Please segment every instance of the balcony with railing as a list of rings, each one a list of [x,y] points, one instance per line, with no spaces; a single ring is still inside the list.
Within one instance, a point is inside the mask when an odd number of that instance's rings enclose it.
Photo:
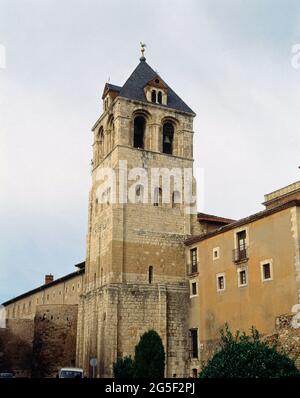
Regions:
[[[249,256],[249,251],[247,246],[245,246],[242,248],[234,249],[233,252],[233,261],[236,263],[246,262],[248,260]]]
[[[194,263],[187,264],[187,276],[193,276],[197,274],[198,274],[198,262],[194,262]]]

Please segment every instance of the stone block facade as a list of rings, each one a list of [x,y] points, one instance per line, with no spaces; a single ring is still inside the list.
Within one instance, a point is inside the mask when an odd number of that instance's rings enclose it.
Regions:
[[[34,322],[30,319],[9,319],[6,323],[6,328],[0,328],[0,346],[3,350],[1,353],[1,359],[7,368],[2,370],[13,371],[17,377],[31,377],[32,350],[32,346],[34,338]]]
[[[79,307],[79,314],[77,352],[78,366],[89,369],[89,360],[94,357],[98,359],[97,377],[111,377],[113,364],[117,358],[130,355],[134,358],[134,349],[142,334],[147,331],[153,329],[161,336],[166,354],[166,376],[186,376],[187,342],[187,315],[186,308],[188,297],[188,289],[186,283],[168,284],[157,284],[149,285],[141,284],[110,284],[87,294],[82,300]]]
[[[33,363],[32,377],[55,377],[58,371],[62,367],[70,367],[75,366],[76,358],[76,339],[77,327],[78,305],[44,305],[39,307],[36,313],[34,321]]]

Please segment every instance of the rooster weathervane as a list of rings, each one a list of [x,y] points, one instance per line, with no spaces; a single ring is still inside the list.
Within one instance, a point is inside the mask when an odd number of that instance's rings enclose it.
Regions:
[[[145,50],[146,46],[146,44],[142,42],[140,42],[141,50],[141,55],[140,59],[141,61],[145,61],[146,59],[144,55]]]

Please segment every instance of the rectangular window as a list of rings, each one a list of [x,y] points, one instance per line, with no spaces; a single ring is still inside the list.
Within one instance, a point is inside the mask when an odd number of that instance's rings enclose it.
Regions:
[[[191,358],[198,358],[198,329],[190,329],[190,335],[191,353]]]
[[[246,280],[248,279],[247,274],[247,270],[245,269],[240,269],[242,270],[238,270],[238,286],[240,287],[247,286],[248,281]]]
[[[245,229],[236,233],[235,248],[233,252],[234,256],[233,255],[234,261],[235,262],[242,262],[247,260],[248,258],[247,238],[247,234]]]
[[[272,260],[266,260],[262,262],[261,263],[261,273],[262,281],[269,281],[273,279],[273,275]]]
[[[197,271],[197,248],[195,248],[190,250],[191,269],[191,273],[196,273]]]
[[[192,282],[191,287],[191,295],[193,296],[197,295],[197,284],[196,282]]]
[[[219,247],[215,248],[213,250],[213,260],[215,260],[219,259],[219,250],[220,252]]]
[[[237,233],[237,239],[238,247],[239,251],[241,251],[245,250],[246,246],[246,230],[244,230]]]
[[[270,279],[271,277],[271,275],[270,264],[264,264],[263,267],[264,280]]]
[[[217,274],[217,291],[224,291],[225,289],[225,274],[223,273],[221,274]]]

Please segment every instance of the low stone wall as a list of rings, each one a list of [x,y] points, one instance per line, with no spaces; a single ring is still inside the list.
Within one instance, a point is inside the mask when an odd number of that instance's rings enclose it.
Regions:
[[[300,369],[300,327],[296,328],[292,326],[292,320],[295,314],[283,314],[285,315],[278,316],[275,321],[274,333],[270,335],[263,335],[262,340],[266,342],[270,345],[276,345],[278,351],[287,354],[291,359],[295,361],[297,368]],[[218,339],[204,342],[200,345],[200,361],[204,364],[214,355],[219,348],[220,344],[220,340]]]
[[[34,331],[34,324],[33,320],[27,319],[8,319],[6,323],[6,329],[0,329],[0,347],[1,355],[0,362],[3,371],[11,371],[15,373],[16,377],[31,377],[32,350]]]
[[[77,325],[78,305],[44,305],[38,307],[35,317],[34,324],[33,364],[32,377],[55,377],[58,370],[62,367],[70,367],[75,366],[76,354],[76,335]]]
[[[274,335],[266,337],[266,340],[271,343],[277,343],[278,347],[278,350],[287,354],[290,358],[294,360],[296,365],[299,370],[300,368],[300,327],[296,328],[292,326],[292,320],[294,316],[290,314],[286,314],[276,318],[275,327],[275,331]]]
[[[78,366],[85,368],[87,374],[92,375],[89,363],[90,358],[96,357],[98,361],[97,377],[111,377],[113,365],[118,356],[134,356],[134,350],[144,332],[153,329],[160,335],[166,352],[166,376],[171,377],[183,377],[187,375],[186,361],[188,356],[187,341],[188,336],[187,325],[187,304],[189,297],[189,291],[186,283],[161,284],[112,284],[96,290],[84,296],[79,311],[78,341],[77,348],[77,362]]]

